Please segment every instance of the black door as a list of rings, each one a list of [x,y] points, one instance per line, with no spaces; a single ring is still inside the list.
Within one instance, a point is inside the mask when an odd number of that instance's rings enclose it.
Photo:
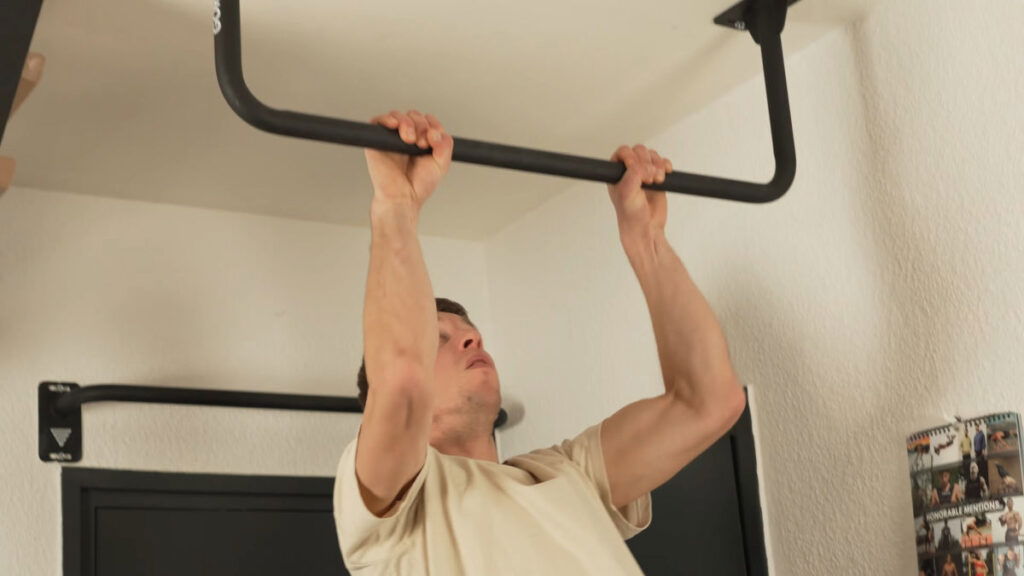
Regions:
[[[346,574],[338,547],[332,511],[333,478],[261,477],[147,473],[67,468],[63,471],[65,576],[180,576],[184,575],[251,576],[337,576]],[[713,574],[717,576],[767,576],[750,421],[747,412],[731,432],[669,482],[653,493],[654,518],[651,527],[627,543],[647,576]]]

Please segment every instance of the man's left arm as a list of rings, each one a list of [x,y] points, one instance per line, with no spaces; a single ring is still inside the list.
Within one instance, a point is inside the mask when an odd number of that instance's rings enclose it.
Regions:
[[[651,316],[665,388],[664,394],[629,404],[604,421],[600,434],[613,506],[619,508],[651,491],[670,479],[729,430],[741,415],[745,405],[745,396],[730,361],[725,337],[709,305],[690,277],[684,265],[667,240],[664,231],[667,212],[665,193],[642,190],[642,184],[663,181],[672,164],[642,146],[633,148],[621,147],[611,159],[625,162],[628,171],[619,184],[609,187],[609,194],[616,209],[621,243],[640,284]]]

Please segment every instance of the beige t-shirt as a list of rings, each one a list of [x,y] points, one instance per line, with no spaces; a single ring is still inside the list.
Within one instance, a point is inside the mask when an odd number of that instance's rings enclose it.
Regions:
[[[428,445],[425,463],[393,515],[379,519],[366,508],[360,494],[355,473],[356,439],[347,446],[339,464],[334,493],[334,513],[341,551],[348,571],[357,576],[381,575],[492,576],[515,575],[642,575],[640,568],[624,542],[648,527],[653,516],[650,492],[617,510],[612,506],[600,440],[601,424],[597,424],[558,445],[514,457],[502,464],[443,454]]]

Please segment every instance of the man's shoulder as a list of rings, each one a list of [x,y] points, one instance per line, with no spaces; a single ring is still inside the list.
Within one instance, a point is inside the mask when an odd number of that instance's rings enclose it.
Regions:
[[[541,480],[566,475],[576,476],[590,484],[593,480],[593,472],[601,461],[600,446],[600,423],[588,427],[573,437],[565,439],[558,443],[517,455],[506,460],[506,464],[525,470]]]

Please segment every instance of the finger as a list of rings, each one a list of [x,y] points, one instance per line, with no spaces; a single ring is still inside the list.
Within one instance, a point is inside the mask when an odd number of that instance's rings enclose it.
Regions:
[[[428,148],[427,137],[429,126],[423,114],[415,110],[412,110],[408,113],[414,122],[416,134],[416,145],[422,149]]]
[[[626,162],[626,158],[630,156],[634,156],[632,149],[627,146],[623,145],[618,147],[611,157],[610,161],[617,162]]]
[[[636,171],[639,165],[639,160],[634,150],[627,146],[623,145],[618,148],[612,157],[612,161],[621,162],[626,165],[627,172]]]
[[[654,181],[656,183],[664,183],[666,169],[664,159],[654,150],[650,151],[655,174]]]
[[[431,128],[440,132],[446,132],[444,127],[437,117],[431,114],[426,114],[425,118],[430,128]]]
[[[654,172],[651,160],[650,151],[643,145],[636,145],[634,148],[642,165],[642,179],[645,184],[649,184],[653,182]]]
[[[397,129],[399,125],[398,119],[393,114],[389,113],[376,116],[370,122],[371,124],[380,125],[392,129]]]
[[[433,114],[427,114],[425,118],[430,128],[427,134],[427,139],[430,145],[433,146],[441,142],[446,133],[444,128],[440,121]]]
[[[451,164],[454,146],[454,141],[453,137],[447,134],[439,132],[434,132],[440,136],[437,141],[432,143],[432,155],[442,175],[446,174]]]
[[[416,139],[415,128],[415,124],[409,116],[398,111],[396,109],[390,113],[399,121],[399,134],[401,138],[406,144],[414,144]]]
[[[626,171],[621,178],[617,185],[623,190],[639,188],[642,182],[642,166],[634,150],[628,146],[623,145],[618,148],[612,157],[612,161],[617,162],[622,162],[626,167]]]

